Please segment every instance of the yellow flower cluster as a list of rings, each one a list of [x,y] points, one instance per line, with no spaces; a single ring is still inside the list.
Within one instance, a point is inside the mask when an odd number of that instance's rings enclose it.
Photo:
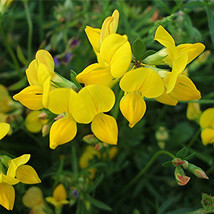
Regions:
[[[105,19],[100,29],[87,26],[85,31],[90,42],[97,57],[97,63],[91,64],[75,77],[78,83],[82,83],[85,87],[77,89],[77,86],[61,77],[54,70],[54,62],[52,57],[46,50],[39,50],[36,54],[36,59],[31,62],[26,72],[27,77],[30,85],[13,97],[31,110],[39,110],[45,108],[58,115],[57,119],[52,125],[50,129],[50,148],[54,149],[59,145],[64,144],[70,141],[76,136],[77,130],[77,123],[83,124],[87,124],[91,123],[91,129],[94,135],[101,141],[108,144],[116,145],[118,140],[118,130],[117,123],[114,117],[106,113],[112,109],[115,103],[115,95],[111,88],[115,84],[119,81],[120,88],[125,92],[120,102],[120,109],[123,115],[129,122],[129,126],[132,127],[144,116],[146,109],[146,104],[143,98],[154,98],[158,101],[170,105],[175,105],[180,101],[185,101],[199,99],[201,96],[194,84],[184,73],[186,66],[204,50],[204,45],[200,43],[176,45],[174,40],[170,34],[161,26],[157,28],[154,39],[164,46],[160,51],[147,57],[136,65],[131,65],[132,56],[132,52],[130,44],[126,35],[121,35],[117,33],[119,18],[119,13],[116,9],[112,15]],[[166,65],[171,68],[169,70],[158,68],[157,65]]]

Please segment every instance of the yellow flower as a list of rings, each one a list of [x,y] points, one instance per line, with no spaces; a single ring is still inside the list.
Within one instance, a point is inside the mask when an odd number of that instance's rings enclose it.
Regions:
[[[202,112],[201,112],[199,103],[188,103],[186,115],[189,120],[194,120],[198,121],[198,120],[200,117]]]
[[[52,79],[57,76],[54,72],[54,61],[52,57],[48,51],[44,50],[39,50],[36,54],[36,59],[31,62],[27,70],[26,71],[27,78],[30,85],[14,96],[13,98],[18,101],[22,103],[23,105],[32,110],[39,110],[43,108],[43,107],[47,107],[48,97],[49,92],[51,85],[51,79]]]
[[[214,143],[214,108],[210,108],[206,110],[201,114],[200,121],[200,125],[202,130],[201,133],[202,143],[205,145]]]
[[[201,93],[197,89],[193,82],[192,83],[191,79],[186,76],[182,74],[179,74],[176,79],[176,81],[174,87],[170,93],[167,93],[167,89],[165,88],[164,93],[160,95],[160,96],[156,98],[157,101],[168,105],[172,105],[175,106],[178,102],[179,101],[187,101],[196,100],[201,98]],[[168,85],[168,82],[171,81],[171,77],[172,73],[166,71],[165,76],[163,80],[165,87]]]
[[[66,204],[70,203],[68,202],[70,201],[66,200],[67,196],[66,191],[63,185],[64,184],[59,184],[55,189],[53,193],[53,197],[46,197],[46,201],[50,203],[56,207],[57,208],[59,208]]]
[[[14,101],[12,101],[11,97],[9,95],[8,91],[5,86],[1,85],[0,86],[0,112],[2,113],[6,113],[12,110],[13,110],[13,106],[12,105]]]
[[[6,208],[6,209],[11,210],[13,209],[15,197],[15,192],[13,186],[14,185],[20,182],[28,184],[31,184],[40,183],[41,181],[38,176],[36,172],[31,166],[27,165],[25,165],[28,161],[30,159],[30,155],[28,153],[17,158],[10,160],[8,164],[9,166],[6,175],[1,171],[0,172],[0,196],[1,194],[0,200],[0,204]]]
[[[175,47],[175,42],[171,35],[160,25],[157,29],[155,34],[155,38],[153,38],[163,45],[166,49],[162,51],[166,51],[167,55],[168,56],[163,59],[164,63],[165,63],[171,67],[172,67],[172,73],[168,82],[166,85],[167,90],[166,91],[167,94],[171,92],[176,84],[177,76],[183,72],[187,64],[188,64],[200,54],[202,53],[205,47],[202,43],[188,44],[183,44],[176,46]]]
[[[48,109],[55,114],[62,114],[62,118],[59,119],[52,124],[50,131],[50,147],[51,149],[55,149],[58,145],[61,145],[66,143],[72,140],[76,135],[77,131],[77,127],[76,122],[73,118],[72,107],[74,101],[76,97],[76,93],[74,90],[67,88],[59,88],[51,91],[49,95],[49,100]]]
[[[72,102],[72,114],[75,121],[79,123],[87,124],[91,122],[91,127],[92,131],[96,137],[100,140],[105,143],[112,144],[117,144],[118,133],[118,129],[116,120],[111,116],[105,114],[102,112],[107,112],[111,110],[115,102],[115,97],[113,91],[109,88],[103,85],[90,85],[85,87],[79,91],[76,97]]]
[[[100,52],[100,47],[102,43],[107,36],[111,34],[116,33],[118,25],[119,18],[119,14],[118,10],[115,10],[112,15],[112,16],[107,17],[104,21],[101,29],[95,28],[94,28],[87,26],[86,27],[85,31],[90,42],[97,56]]]
[[[40,119],[39,117],[41,113],[40,111],[31,111],[27,116],[25,120],[25,126],[27,130],[33,133],[37,133],[41,131],[42,127],[48,120],[44,119]]]
[[[0,122],[0,140],[8,133],[10,129],[10,125],[8,123],[4,123]]]
[[[155,71],[150,68],[147,68],[142,67],[135,69],[128,72],[123,76],[120,82],[120,86],[121,88],[125,93],[120,102],[120,109],[124,117],[129,121],[129,125],[131,128],[139,121],[140,121],[144,114],[146,110],[146,105],[144,100],[144,96],[148,98],[154,98],[159,96],[163,93],[164,89],[164,85],[162,80],[160,76]]]
[[[45,203],[44,203],[42,191],[41,192],[40,188],[33,186],[28,189],[22,199],[23,203],[26,207],[31,208],[30,214],[39,214],[43,213],[45,214],[45,212],[43,211],[45,207]]]
[[[104,41],[102,43],[100,49],[100,53],[98,59],[98,63],[95,63],[90,65],[84,69],[81,73],[77,75],[77,81],[86,85],[95,84],[99,84],[106,85],[110,87],[114,84],[117,78],[121,78],[127,70],[130,64],[132,55],[130,43],[128,41],[127,36],[122,36],[118,34],[110,34],[110,35],[106,37]]]

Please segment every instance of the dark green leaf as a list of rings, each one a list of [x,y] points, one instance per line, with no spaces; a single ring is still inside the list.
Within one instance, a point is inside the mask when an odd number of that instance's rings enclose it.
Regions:
[[[188,153],[188,149],[185,147],[184,147],[176,153],[176,157],[183,159]]]
[[[85,198],[87,200],[93,205],[98,208],[103,209],[101,210],[111,211],[112,210],[111,207],[106,204],[105,203],[91,197],[92,196],[86,195]]]
[[[145,46],[143,41],[139,39],[137,39],[137,41],[136,39],[132,45],[132,48],[133,54],[136,60],[140,61],[144,58],[142,58],[145,51]]]
[[[7,89],[11,91],[19,90],[25,87],[27,82],[27,80],[26,75],[25,77],[16,83],[12,85]]]
[[[194,152],[191,154],[186,157],[185,156],[185,160],[189,160],[193,158],[195,156],[195,152]]]
[[[163,163],[162,166],[165,167],[173,167],[172,162],[171,161],[167,161]]]
[[[91,192],[97,188],[97,187],[102,181],[104,177],[104,174],[101,174],[94,182],[92,187],[90,188],[89,192]]]
[[[23,65],[27,65],[27,61],[23,54],[22,49],[21,50],[20,46],[17,46],[17,54],[18,58]]]
[[[206,9],[208,21],[208,24],[209,28],[212,41],[213,45],[214,43],[214,11],[210,8],[207,6]]]
[[[157,52],[153,50],[149,50],[145,52],[142,57],[142,60],[146,58],[151,55],[156,53]]]

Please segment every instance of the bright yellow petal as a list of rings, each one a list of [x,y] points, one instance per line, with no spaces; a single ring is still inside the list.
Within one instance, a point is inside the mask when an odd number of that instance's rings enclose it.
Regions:
[[[176,106],[178,102],[179,101],[173,98],[168,94],[166,94],[166,90],[165,90],[162,95],[156,98],[155,99],[159,102],[167,105]]]
[[[61,201],[65,200],[67,196],[66,191],[63,185],[64,184],[59,184],[55,189],[53,193],[53,197],[54,197],[56,201]]]
[[[60,206],[59,205],[59,204],[55,199],[54,197],[46,197],[45,200],[49,203],[55,206],[56,207]]]
[[[201,116],[201,112],[199,103],[188,103],[187,110],[187,111],[186,115],[189,120],[198,120],[200,117]]]
[[[0,85],[0,112],[2,113],[6,113],[12,110],[13,110],[13,108],[10,104],[12,100],[9,94],[7,89],[4,85]]]
[[[89,26],[86,26],[86,27],[85,31],[90,42],[95,52],[100,52],[100,36],[101,30],[96,28],[93,28]]]
[[[77,95],[75,100],[73,101],[73,105],[72,114],[75,120],[79,123],[90,123],[93,119],[95,115],[102,112],[106,112],[110,111],[113,106],[115,102],[115,98],[114,94],[112,90],[106,86],[102,85],[89,85],[80,90],[80,91]]]
[[[75,99],[76,93],[75,91],[69,88],[56,88],[58,89],[51,90],[49,94],[49,98],[48,109],[55,114],[59,114],[66,113],[70,112],[70,104],[72,104],[73,100]],[[70,102],[71,99],[71,103],[68,102]]]
[[[97,63],[93,63],[95,64],[92,64],[87,67],[80,73],[76,76],[77,81],[81,83],[84,83],[85,85],[98,84],[109,86],[113,85],[112,84],[113,79],[114,79],[111,74],[110,70],[110,66],[106,66],[102,64]]]
[[[179,54],[179,55],[187,53],[188,57],[188,59],[187,64],[188,64],[204,51],[205,47],[202,43],[197,43],[193,44],[182,44],[177,46],[176,48]]]
[[[19,180],[13,177],[6,175],[5,176],[2,172],[0,175],[0,183],[6,183],[10,185],[14,185],[20,182],[19,181]]]
[[[140,94],[140,93],[136,91],[127,94],[124,96],[122,98],[120,102],[120,109],[123,115],[129,122],[129,124],[130,128],[134,127],[135,124],[141,120],[141,119],[144,115],[146,110],[146,106],[145,102],[143,98]]]
[[[154,98],[159,96],[163,93],[164,89],[164,87],[163,82],[161,78],[156,72],[149,68],[138,68],[131,71],[130,71],[124,75],[120,82],[120,86],[123,91],[128,92],[134,91],[137,90],[141,92],[144,96],[150,98]]]
[[[167,48],[168,53],[170,57],[173,56],[175,56],[176,58],[177,55],[175,47],[175,43],[174,40],[170,34],[160,25],[157,29],[155,35],[154,39],[164,46],[165,47]]]
[[[129,67],[130,63],[131,63],[132,55],[131,47],[129,42],[127,40],[115,53],[112,57],[110,64],[111,66],[111,73],[113,77],[118,78],[122,77]]]
[[[44,86],[43,85],[47,79],[51,77],[51,75],[48,69],[49,69],[46,65],[42,64],[39,64],[38,69],[38,78],[40,85]]]
[[[70,115],[68,115],[63,118],[60,119],[53,123],[50,130],[50,147],[51,149],[55,149],[58,145],[61,145],[66,143],[72,140],[76,135],[77,131],[77,127],[76,123]]]
[[[48,108],[49,97],[49,93],[51,88],[51,77],[49,76],[46,80],[43,85],[43,90],[42,103],[45,108]]]
[[[54,61],[51,55],[48,51],[44,50],[39,50],[38,52],[37,50],[36,56],[36,60],[37,60],[39,64],[43,64],[48,67],[48,70],[51,75],[54,75]]]
[[[214,129],[208,128],[206,128],[202,130],[201,135],[202,141],[204,145],[210,144],[214,143]]]
[[[167,92],[167,94],[171,92],[175,86],[177,79],[178,75],[182,73],[184,70],[187,64],[188,57],[187,54],[182,54],[173,61],[172,70],[172,72],[167,74],[169,75],[169,78],[165,82],[165,86],[167,89],[166,94]]]
[[[16,171],[19,166],[23,165],[29,161],[31,155],[29,154],[25,154],[21,156],[11,160],[9,166],[7,173],[7,175],[14,178],[16,175]]]
[[[15,192],[14,188],[10,185],[6,183],[0,183],[0,204],[8,210],[12,210],[14,205],[15,197]]]
[[[205,110],[202,114],[200,118],[200,125],[202,128],[206,128],[209,127],[214,129],[214,108],[209,108]]]
[[[37,205],[44,203],[43,198],[43,194],[41,190],[39,190],[41,189],[35,186],[30,187],[27,191],[26,190],[24,197],[23,195],[22,201],[25,206],[29,208],[32,208]]]
[[[8,133],[10,129],[10,125],[7,123],[5,123],[1,122],[0,125],[0,140]]]
[[[29,83],[31,85],[40,85],[40,83],[38,79],[38,62],[36,59],[32,61],[26,71],[26,75]]]
[[[39,111],[31,111],[27,116],[25,120],[25,126],[27,130],[33,133],[37,133],[41,131],[43,124],[39,118],[39,115],[42,113]]]
[[[118,129],[116,119],[115,121],[114,117],[104,114],[101,113],[101,114],[96,115],[92,122],[91,127],[92,131],[97,138],[103,142],[109,144],[115,145],[117,144],[118,136]]]
[[[126,42],[127,44],[127,37],[122,36],[118,34],[112,34],[107,37],[106,38],[102,43],[100,49],[100,58],[102,62],[105,62],[110,64],[113,56],[119,48],[121,48]]]
[[[43,89],[42,87],[37,85],[32,85],[34,86],[29,86],[27,87],[17,94],[12,97],[17,101],[18,101],[28,108],[32,110],[39,110],[43,108],[42,99]]]
[[[174,88],[170,94],[169,95],[173,98],[177,100],[184,101],[196,100],[201,98],[200,90],[199,92],[194,84],[187,76],[183,75],[178,75],[177,81]]]
[[[23,166],[19,166],[16,171],[16,178],[21,182],[27,184],[32,184],[41,183],[40,177],[39,179],[37,172],[34,169],[34,168],[29,165],[21,165]]]

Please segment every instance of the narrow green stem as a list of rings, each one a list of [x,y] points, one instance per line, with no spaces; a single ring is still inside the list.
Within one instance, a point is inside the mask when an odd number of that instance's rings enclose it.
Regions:
[[[117,119],[119,111],[119,107],[120,101],[124,93],[121,89],[119,93],[120,94],[118,94],[114,109],[113,110],[112,116],[116,119]]]
[[[206,104],[214,104],[214,100],[212,99],[201,99],[203,100],[199,100],[185,101],[179,101],[179,103],[193,103]]]
[[[25,9],[26,15],[28,26],[28,59],[30,62],[32,55],[31,56],[32,51],[32,38],[33,30],[32,21],[29,9],[28,4],[26,0],[23,1],[23,2]]]
[[[198,138],[199,135],[201,131],[201,128],[199,128],[191,140],[188,145],[188,147],[191,147]]]
[[[174,159],[175,158],[177,158],[174,155],[169,152],[164,150],[159,150],[161,151],[156,152],[145,166],[130,182],[126,185],[124,189],[121,190],[123,191],[121,191],[115,196],[114,201],[120,196],[126,193],[140,178],[146,173],[149,168],[153,163],[159,155],[167,155]]]
[[[58,207],[56,207],[55,210],[55,214],[61,214],[62,210],[62,206]]]
[[[15,65],[16,70],[19,77],[22,78],[23,76],[23,74],[21,70],[17,59],[15,54],[14,53],[12,48],[5,34],[4,30],[2,26],[2,20],[0,20],[0,34],[2,38],[3,42],[3,43],[7,49],[10,55],[14,65]]]

